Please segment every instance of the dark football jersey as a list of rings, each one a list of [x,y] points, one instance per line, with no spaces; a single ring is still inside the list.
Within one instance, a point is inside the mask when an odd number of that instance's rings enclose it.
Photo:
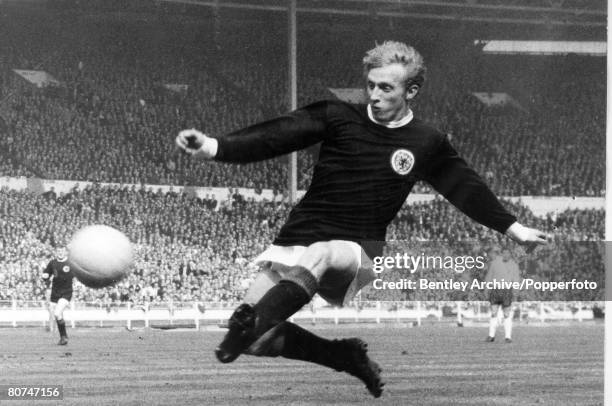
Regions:
[[[72,282],[73,282],[74,275],[67,260],[65,261],[59,261],[54,258],[48,264],[43,272],[49,276],[46,280],[51,280],[52,290],[52,294],[59,295],[70,294],[73,290]]]
[[[288,153],[322,142],[318,161],[315,166],[310,187],[299,203],[294,207],[274,243],[280,245],[308,245],[318,241],[341,239],[363,243],[367,241],[384,241],[387,227],[402,206],[416,181],[423,180],[430,184],[456,207],[476,221],[502,233],[517,219],[506,211],[478,174],[469,167],[451,145],[446,135],[428,126],[416,117],[403,127],[391,128],[375,123],[367,116],[367,105],[354,105],[338,101],[323,101],[308,106],[273,120],[254,125],[219,138],[216,160],[237,163],[257,161]]]

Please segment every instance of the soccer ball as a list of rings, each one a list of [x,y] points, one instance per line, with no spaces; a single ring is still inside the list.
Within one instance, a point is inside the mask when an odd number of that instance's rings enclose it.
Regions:
[[[69,252],[68,259],[74,274],[79,281],[85,285],[94,288],[99,288],[115,284],[126,276],[133,264],[134,259],[133,248],[127,236],[117,229],[104,225],[91,225],[83,228],[75,233],[68,247]]]

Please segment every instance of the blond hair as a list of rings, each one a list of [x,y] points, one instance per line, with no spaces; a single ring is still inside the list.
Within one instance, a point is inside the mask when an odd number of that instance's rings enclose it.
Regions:
[[[393,41],[386,41],[381,44],[377,44],[374,48],[366,52],[363,61],[364,75],[366,76],[371,69],[382,67],[396,63],[400,64],[406,68],[406,74],[405,87],[407,88],[411,85],[415,84],[421,87],[425,81],[426,69],[423,57],[412,47],[401,42]]]

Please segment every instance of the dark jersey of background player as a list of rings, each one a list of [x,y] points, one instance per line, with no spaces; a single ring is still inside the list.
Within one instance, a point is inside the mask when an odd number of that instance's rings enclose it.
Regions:
[[[61,261],[54,257],[48,264],[43,273],[47,274],[49,278],[45,278],[48,284],[51,279],[51,302],[56,303],[60,298],[64,298],[69,301],[71,300],[73,289],[73,281],[74,275],[67,259]]]
[[[273,244],[280,245],[308,245],[316,242],[337,239],[352,241],[362,244],[367,241],[384,241],[387,227],[402,206],[415,183],[420,180],[426,181],[459,209],[477,222],[503,233],[516,221],[516,217],[506,211],[478,174],[460,157],[450,143],[446,135],[430,127],[418,118],[413,118],[408,124],[393,129],[376,123],[368,116],[367,105],[355,105],[337,101],[323,101],[308,106],[282,117],[240,130],[218,139],[218,151],[215,159],[219,161],[238,162],[258,161],[301,149],[322,141],[318,162],[314,169],[311,185],[303,198],[294,208]],[[368,254],[380,255],[370,250],[364,246]]]

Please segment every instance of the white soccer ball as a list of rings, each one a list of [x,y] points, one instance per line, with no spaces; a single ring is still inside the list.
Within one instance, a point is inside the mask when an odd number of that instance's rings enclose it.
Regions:
[[[72,269],[77,279],[85,285],[94,288],[99,288],[112,285],[124,278],[129,272],[133,265],[134,261],[133,247],[127,236],[117,229],[104,225],[89,225],[76,232],[68,246],[69,253],[68,258]]]

